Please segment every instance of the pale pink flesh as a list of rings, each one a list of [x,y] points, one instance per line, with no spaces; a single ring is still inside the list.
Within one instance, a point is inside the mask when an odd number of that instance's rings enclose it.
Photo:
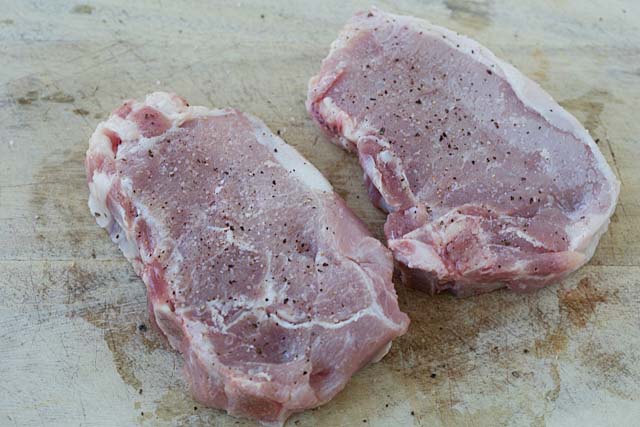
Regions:
[[[389,212],[385,228],[389,246],[403,266],[408,283],[434,291],[449,289],[462,296],[506,286],[520,290],[533,289],[558,280],[589,260],[615,206],[619,184],[585,129],[535,84],[471,40],[414,18],[387,14],[375,9],[355,15],[340,35],[317,76],[311,79],[307,104],[310,114],[336,142],[358,154],[373,203]]]
[[[323,404],[337,394],[356,371],[385,352],[392,339],[407,331],[408,318],[399,310],[391,278],[393,265],[390,253],[371,235],[320,175],[318,171],[256,119],[234,110],[209,110],[189,106],[179,97],[155,92],[145,102],[127,101],[107,122],[100,125],[91,140],[86,163],[92,198],[90,205],[100,225],[108,229],[147,286],[151,318],[173,346],[184,355],[186,376],[197,400],[235,415],[253,418],[265,424],[282,424],[291,413]]]

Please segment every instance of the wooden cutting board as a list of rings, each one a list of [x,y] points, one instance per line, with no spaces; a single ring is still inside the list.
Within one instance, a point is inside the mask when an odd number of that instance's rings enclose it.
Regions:
[[[176,91],[195,105],[238,108],[260,117],[317,166],[376,235],[381,238],[384,216],[368,202],[357,160],[327,142],[307,116],[303,105],[308,78],[314,74],[341,26],[354,11],[368,7],[364,0],[346,4],[341,0],[287,2],[126,0],[79,3],[64,1],[0,0],[0,426],[220,426],[253,425],[200,406],[189,398],[181,373],[182,360],[148,325],[144,286],[88,212],[83,159],[91,131],[121,100],[156,90]],[[432,297],[397,286],[401,305],[413,320],[409,332],[397,341],[384,361],[362,370],[336,399],[321,408],[292,417],[290,426],[638,425],[640,418],[640,201],[640,3],[633,0],[546,0],[514,2],[506,0],[377,1],[382,9],[419,16],[474,37],[533,78],[588,127],[623,184],[617,212],[591,263],[560,284],[526,296],[500,292],[460,301],[445,295]]]

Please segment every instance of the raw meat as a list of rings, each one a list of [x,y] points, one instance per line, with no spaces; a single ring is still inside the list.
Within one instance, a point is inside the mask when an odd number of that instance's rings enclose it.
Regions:
[[[384,226],[389,246],[402,266],[405,282],[432,292],[447,290],[462,296],[508,287],[517,290],[535,289],[555,281],[588,262],[613,213],[620,185],[587,131],[534,82],[472,40],[417,18],[388,14],[375,8],[352,17],[333,45],[318,74],[310,80],[307,108],[312,116],[337,144],[358,154],[373,203],[390,213]]]
[[[409,319],[399,309],[391,278],[393,266],[391,254],[350,211],[321,174],[294,149],[272,134],[261,121],[233,109],[217,110],[189,106],[182,98],[164,93],[152,93],[145,102],[127,101],[99,126],[91,138],[86,163],[90,193],[89,206],[99,225],[107,230],[147,286],[150,318],[173,346],[184,355],[186,377],[197,400],[235,415],[254,418],[266,425],[281,425],[291,413],[324,404],[338,393],[357,370],[385,355],[393,339],[406,331]]]

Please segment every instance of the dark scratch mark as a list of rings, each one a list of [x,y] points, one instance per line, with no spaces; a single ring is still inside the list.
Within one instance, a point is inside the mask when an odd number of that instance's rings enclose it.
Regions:
[[[49,95],[45,96],[44,95],[41,99],[45,101],[48,101],[58,103],[71,103],[75,101],[75,98],[71,95],[65,93],[61,91],[57,91]]]
[[[24,96],[17,98],[16,101],[21,105],[29,105],[31,104],[38,99],[38,92],[34,90],[32,90],[27,92]]]
[[[82,108],[78,108],[72,110],[74,114],[82,116],[86,116],[90,114],[91,113],[87,110]]]
[[[491,24],[491,14],[492,0],[445,0],[444,5],[450,12],[451,19],[459,22],[464,25],[480,30],[484,29]]]
[[[615,169],[617,177],[620,181],[622,186],[623,184],[624,186],[624,181],[622,177],[621,171],[620,171],[616,155],[614,151],[610,141],[609,138],[605,138],[606,141],[608,149],[611,154],[612,161]]]
[[[81,4],[74,6],[71,11],[71,13],[78,14],[88,14],[86,15],[92,14],[95,9],[93,6],[86,4]]]

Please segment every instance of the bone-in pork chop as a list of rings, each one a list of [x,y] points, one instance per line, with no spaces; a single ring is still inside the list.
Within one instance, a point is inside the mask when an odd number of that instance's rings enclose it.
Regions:
[[[358,369],[384,356],[394,338],[406,332],[409,320],[399,309],[391,278],[393,265],[390,252],[366,230],[322,175],[295,150],[269,131],[261,121],[233,109],[217,110],[189,106],[182,98],[164,93],[153,93],[143,102],[127,101],[105,122],[100,124],[91,138],[86,163],[90,193],[89,206],[99,225],[106,229],[146,284],[151,318],[173,347],[184,355],[186,377],[197,400],[235,415],[253,418],[265,424],[280,425],[291,413],[320,405],[335,396]]]
[[[449,290],[461,296],[506,287],[518,290],[534,289],[555,281],[589,261],[615,207],[620,185],[591,137],[575,118],[556,103],[539,86],[474,41],[417,18],[388,14],[374,8],[354,16],[334,43],[318,74],[310,80],[307,108],[315,120],[341,146],[358,154],[370,195],[376,205],[389,212],[385,228],[389,246],[402,266],[405,281],[433,292]]]

